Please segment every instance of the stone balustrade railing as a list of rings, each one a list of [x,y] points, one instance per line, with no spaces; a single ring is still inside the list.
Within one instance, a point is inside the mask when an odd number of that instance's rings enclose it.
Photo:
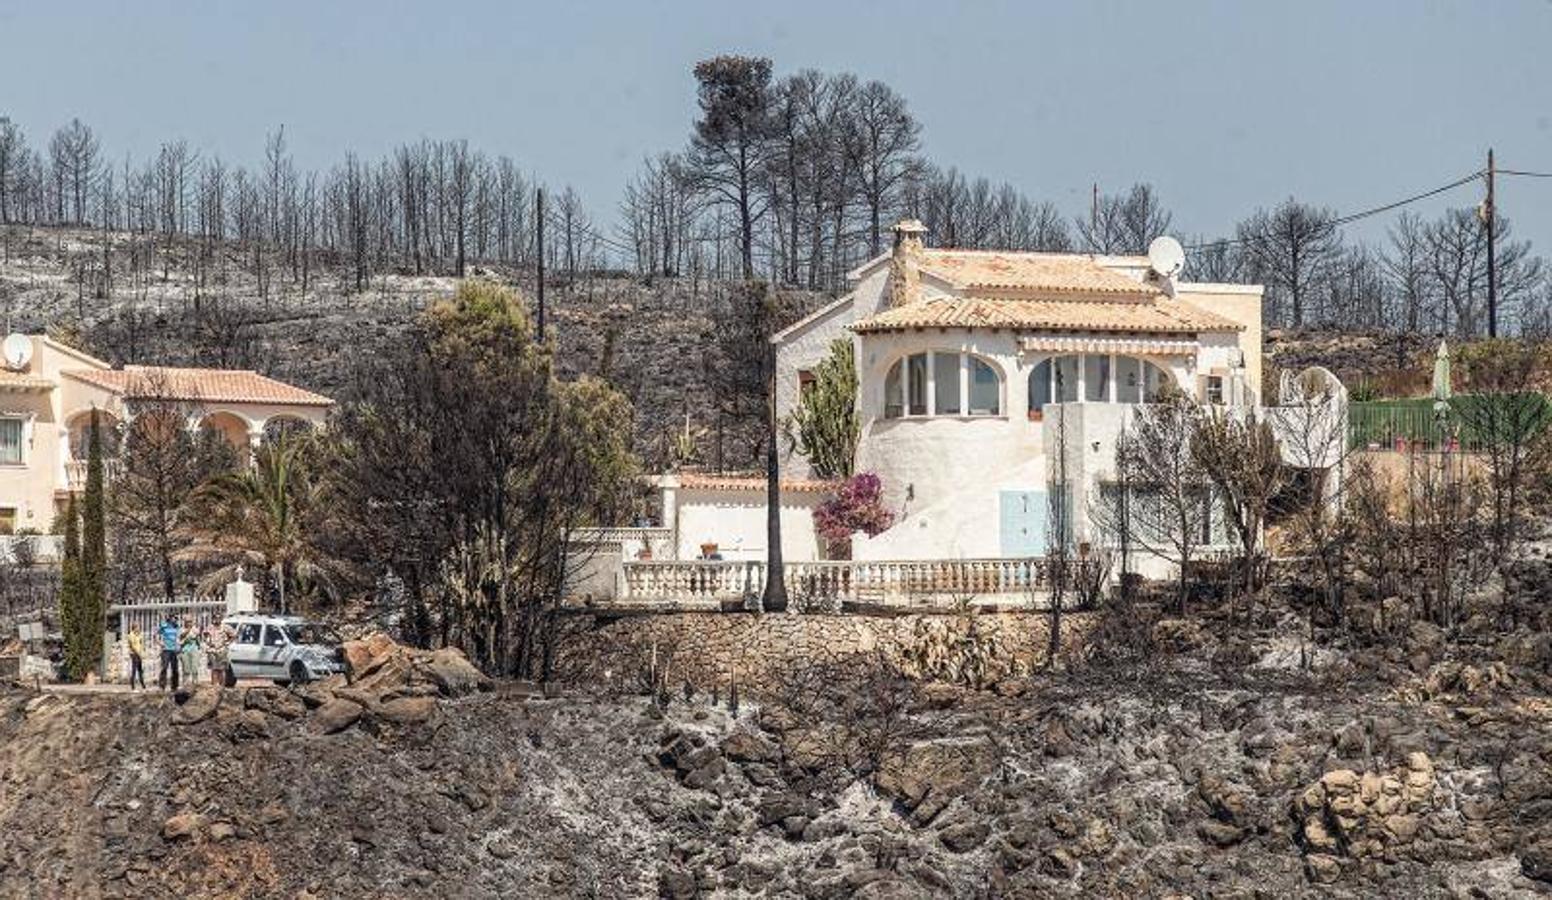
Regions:
[[[67,490],[78,493],[84,491],[87,480],[89,463],[85,460],[70,459],[64,462],[66,483],[62,486]],[[106,478],[111,479],[117,475],[119,468],[118,459],[106,459],[104,463],[104,473]]]
[[[1037,599],[1045,594],[1047,579],[1045,560],[1022,558],[911,561],[814,561],[786,563],[783,570],[789,596],[809,601],[828,600],[890,604],[952,605],[955,601]],[[621,601],[686,601],[748,598],[764,592],[766,565],[760,561],[625,561]]]

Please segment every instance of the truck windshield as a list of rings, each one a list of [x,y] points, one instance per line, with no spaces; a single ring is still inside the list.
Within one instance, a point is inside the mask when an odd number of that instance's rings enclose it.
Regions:
[[[337,634],[327,626],[315,623],[302,623],[302,624],[286,626],[286,632],[291,643],[305,645],[335,645],[341,642]]]

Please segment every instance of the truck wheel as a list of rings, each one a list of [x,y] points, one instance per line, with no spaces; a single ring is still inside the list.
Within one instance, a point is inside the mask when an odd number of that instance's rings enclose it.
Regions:
[[[223,673],[223,683],[225,687],[232,688],[236,686],[237,679],[235,673],[230,664],[225,666]]]
[[[297,686],[304,685],[308,683],[311,679],[308,671],[303,663],[299,661],[294,661],[291,665],[289,671],[291,684]]]

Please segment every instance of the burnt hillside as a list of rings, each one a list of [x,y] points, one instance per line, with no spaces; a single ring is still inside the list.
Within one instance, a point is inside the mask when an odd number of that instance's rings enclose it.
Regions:
[[[0,305],[12,330],[64,332],[110,362],[250,368],[342,400],[353,395],[354,362],[386,351],[402,339],[420,309],[455,290],[456,278],[399,271],[373,276],[365,289],[357,292],[347,267],[321,253],[308,261],[305,275],[286,261],[258,258],[239,245],[223,245],[212,255],[194,243],[108,235],[86,230],[9,227],[0,231]],[[746,467],[758,460],[758,431],[746,413],[756,402],[718,393],[730,366],[748,363],[718,352],[716,337],[738,313],[738,284],[685,278],[643,280],[612,272],[547,278],[547,319],[563,375],[593,374],[607,377],[635,403],[637,450],[653,460],[668,429],[683,429],[687,413],[700,436],[702,460],[716,463],[720,430],[722,463],[731,468]],[[477,266],[470,274],[502,281],[534,297],[533,271]],[[823,293],[783,293],[784,318],[795,318],[829,299]]]

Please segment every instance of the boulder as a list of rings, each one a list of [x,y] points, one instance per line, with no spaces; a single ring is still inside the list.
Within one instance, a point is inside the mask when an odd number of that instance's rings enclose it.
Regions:
[[[245,709],[255,710],[287,720],[301,719],[307,713],[307,705],[300,696],[290,691],[275,687],[266,686],[246,689],[243,696],[243,705]]]
[[[430,697],[401,697],[384,702],[374,710],[374,714],[378,719],[399,727],[408,727],[423,724],[433,716],[436,710],[436,700]]]
[[[442,648],[430,654],[426,666],[428,673],[443,695],[456,697],[483,690],[489,690],[492,684],[490,679],[469,662],[462,652],[454,648]]]
[[[455,647],[428,651],[401,645],[379,631],[361,640],[346,642],[343,647],[351,689],[370,695],[379,701],[416,696],[440,695],[453,697],[490,689],[494,684]]]
[[[203,721],[213,716],[219,707],[223,691],[219,686],[207,684],[197,686],[187,693],[180,691],[173,697],[178,707],[171,720],[176,724],[189,725]]]
[[[1306,874],[1309,880],[1317,884],[1329,884],[1335,882],[1341,875],[1341,866],[1339,860],[1333,856],[1325,854],[1311,854],[1305,858]]]
[[[777,745],[763,736],[751,730],[740,728],[723,739],[721,746],[723,754],[730,760],[741,763],[775,763],[780,761],[780,750]]]
[[[348,673],[352,681],[365,677],[386,661],[398,646],[392,639],[382,632],[375,632],[360,640],[347,641],[341,645]]]
[[[325,702],[310,715],[308,723],[311,730],[319,734],[334,734],[349,728],[358,722],[364,711],[362,706],[349,700],[335,698]]]
[[[173,816],[164,821],[161,831],[162,838],[169,842],[191,839],[198,834],[204,824],[203,817],[193,812],[184,812]]]
[[[1552,885],[1552,839],[1545,839],[1520,849],[1518,853],[1522,875],[1533,880]]]
[[[945,848],[955,853],[965,853],[981,845],[989,835],[989,827],[985,822],[975,821],[967,821],[945,827],[938,836]]]
[[[912,811],[921,811],[915,818],[924,825],[954,797],[964,793],[979,784],[998,767],[1001,758],[997,749],[987,738],[951,739],[918,742],[887,762],[878,773],[877,784],[880,791]]]

